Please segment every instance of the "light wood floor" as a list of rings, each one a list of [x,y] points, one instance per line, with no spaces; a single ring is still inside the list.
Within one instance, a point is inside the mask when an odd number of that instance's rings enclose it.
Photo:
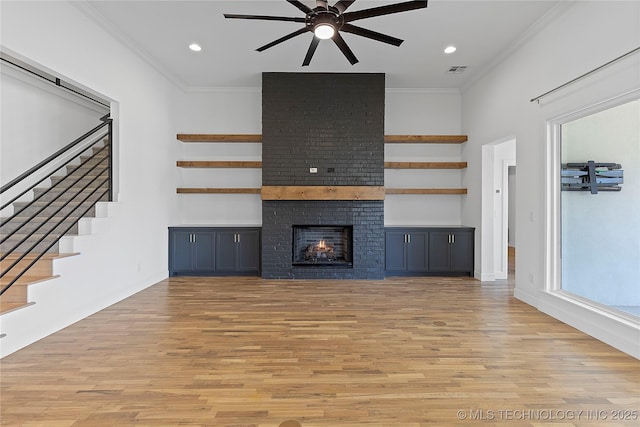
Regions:
[[[513,286],[506,282],[485,283],[463,278],[413,278],[378,281],[282,281],[253,278],[171,278],[1,360],[1,413],[3,426],[231,426],[275,427],[288,425],[340,427],[367,426],[579,426],[640,425],[640,362],[512,298]]]

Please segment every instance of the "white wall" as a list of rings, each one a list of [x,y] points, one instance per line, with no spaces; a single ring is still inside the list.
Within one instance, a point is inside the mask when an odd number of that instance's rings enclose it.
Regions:
[[[179,133],[228,134],[262,134],[261,88],[231,88],[202,92],[192,92],[185,95],[180,116]],[[178,199],[179,224],[244,225],[262,225],[262,209],[260,194],[233,194],[229,195],[211,194],[179,194]],[[261,169],[206,169],[178,168],[176,187],[240,187],[257,188],[261,187]],[[177,160],[260,161],[262,157],[262,143],[182,143],[176,140],[174,143],[179,151]]]
[[[108,112],[107,108],[93,102],[81,98],[42,79],[3,62],[0,68],[0,84],[2,88],[2,95],[0,99],[0,109],[2,120],[0,138],[3,142],[0,146],[0,183],[5,184],[102,122],[98,119]],[[24,187],[20,184],[16,187],[18,191],[4,194],[2,200],[9,200],[10,196],[34,184],[38,180],[32,180]],[[52,172],[51,167],[45,167],[43,171]]]
[[[463,131],[470,139],[463,149],[463,157],[470,165],[462,181],[470,190],[462,205],[462,223],[478,227],[477,239],[483,234],[481,209],[482,177],[480,162],[483,144],[514,136],[517,140],[517,212],[518,248],[515,295],[546,312],[630,353],[639,354],[637,328],[593,313],[589,310],[564,301],[547,292],[549,284],[546,280],[545,200],[545,158],[547,121],[560,114],[582,108],[639,86],[638,60],[634,58],[543,100],[540,105],[529,101],[534,97],[562,84],[635,48],[640,37],[640,2],[560,2],[552,20],[538,33],[528,35],[514,52],[463,93],[462,109]],[[486,254],[480,253],[476,260],[477,269]]]
[[[167,276],[167,227],[177,220],[175,188],[175,163],[178,149],[174,140],[178,129],[176,109],[181,101],[181,92],[145,62],[106,32],[70,2],[10,2],[2,2],[1,31],[2,49],[13,56],[31,63],[80,87],[89,89],[112,101],[112,111],[115,118],[115,158],[118,189],[118,208],[101,234],[94,238],[84,236],[79,238],[82,255],[63,261],[66,265],[73,262],[72,274],[37,286],[40,294],[45,286],[56,301],[37,301],[35,305],[1,316],[0,330],[8,335],[2,339],[2,355],[7,354],[42,337],[153,284]],[[62,280],[76,280],[75,284],[55,284]],[[26,118],[21,125],[30,126]]]
[[[230,89],[187,94],[181,112],[180,133],[261,133],[261,89]],[[399,90],[391,88],[386,91],[385,134],[449,134],[456,135],[460,133],[460,93],[456,90]],[[198,195],[182,194],[178,196],[180,224],[237,224],[258,225],[262,224],[260,195]],[[460,225],[460,200],[466,196],[436,195],[432,196],[414,195],[405,196],[391,195],[385,199],[385,224],[390,225]],[[178,169],[177,187],[261,187],[261,171],[257,169]],[[175,142],[179,149],[179,160],[261,160],[261,144],[244,144],[230,143],[200,144]],[[461,170],[386,170],[385,185],[391,187],[461,187]],[[395,144],[385,146],[385,160],[390,161],[460,161],[461,147],[455,144],[440,145],[418,144]]]
[[[386,91],[385,108],[385,135],[457,135],[461,133],[461,98],[458,90],[402,90],[390,88]],[[387,195],[385,199],[385,225],[461,225],[461,200],[467,196],[461,195]],[[386,169],[385,174],[385,188],[460,188],[464,170],[394,170]],[[412,161],[416,162],[443,161],[461,161],[461,145],[455,144],[385,144],[385,161]]]

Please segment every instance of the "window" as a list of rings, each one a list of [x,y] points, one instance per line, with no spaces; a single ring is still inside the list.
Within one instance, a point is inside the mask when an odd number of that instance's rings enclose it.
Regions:
[[[556,222],[559,226],[556,233],[556,256],[559,260],[554,288],[570,297],[622,316],[640,317],[640,102],[637,98],[605,104],[574,114],[554,124],[555,140],[555,172],[557,176],[552,179],[558,203]],[[597,171],[599,187],[593,188],[585,184],[589,182],[589,166]],[[582,172],[574,173],[583,164]]]

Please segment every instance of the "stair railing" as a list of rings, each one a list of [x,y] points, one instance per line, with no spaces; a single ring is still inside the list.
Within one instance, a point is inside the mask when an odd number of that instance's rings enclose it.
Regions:
[[[112,147],[113,121],[108,114],[100,119],[102,123],[26,171],[0,188],[0,196],[15,188],[18,184],[30,179],[38,180],[35,184],[29,185],[1,206],[1,211],[41,184],[89,150],[93,151],[91,158],[100,158],[106,149],[106,157],[97,162],[69,184],[69,189],[75,189],[57,195],[46,204],[40,207],[25,220],[20,220],[10,232],[4,233],[0,237],[0,245],[11,246],[8,250],[2,249],[0,256],[0,263],[14,254],[16,257],[7,268],[3,266],[0,275],[0,280],[11,272],[14,277],[0,289],[1,296],[34,265],[67,233],[100,201],[106,196],[108,201],[113,201],[113,158]],[[31,221],[60,199],[65,194],[66,200],[37,227],[16,243],[9,245],[4,244]],[[20,213],[33,206],[47,194],[52,194],[55,189],[70,177],[70,173],[63,176],[59,180],[30,201],[20,209],[15,209],[12,215],[0,222],[0,227],[13,223]],[[46,224],[48,228],[35,242],[27,243],[28,249],[18,250]],[[97,175],[79,189],[76,185],[97,171]],[[58,221],[53,219],[71,204],[76,204]],[[28,256],[31,261],[25,267],[16,267]],[[50,172],[43,172],[43,168],[50,164]],[[65,223],[73,215],[73,222]],[[97,145],[104,143],[98,150]],[[45,248],[38,248],[42,243]],[[75,149],[75,155],[71,152]],[[95,189],[89,189],[93,185]],[[103,178],[105,172],[107,177]]]

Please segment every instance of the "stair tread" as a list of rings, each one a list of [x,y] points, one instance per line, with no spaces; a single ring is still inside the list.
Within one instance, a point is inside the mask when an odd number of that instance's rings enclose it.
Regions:
[[[75,256],[80,254],[79,252],[70,253],[52,254],[48,253],[43,255],[40,260],[47,260],[60,259],[68,257]],[[12,253],[7,255],[3,262],[7,262],[9,260],[15,260],[19,258],[23,254],[19,253]],[[28,259],[32,260],[36,258],[39,254],[28,254],[22,259]],[[0,253],[0,258],[5,255]]]
[[[12,286],[29,285],[52,279],[59,277],[58,275],[50,275],[46,276],[42,275],[37,275],[29,276],[28,273],[19,278]],[[12,281],[15,275],[8,275],[1,278],[0,281],[0,286],[5,286]]]
[[[18,309],[29,306],[36,304],[33,302],[26,302],[22,303],[12,302],[3,302],[0,300],[0,314],[5,314]],[[2,297],[0,297],[1,300]]]

